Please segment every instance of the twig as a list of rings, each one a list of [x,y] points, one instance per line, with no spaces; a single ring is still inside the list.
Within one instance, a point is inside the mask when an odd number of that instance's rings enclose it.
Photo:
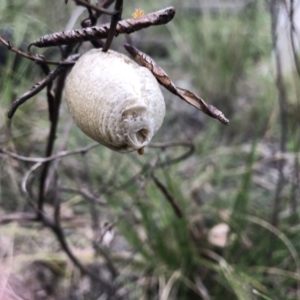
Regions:
[[[63,151],[59,152],[56,154],[49,157],[44,158],[40,157],[29,157],[18,155],[12,152],[6,150],[2,148],[0,148],[0,153],[4,154],[21,161],[35,163],[41,163],[41,164],[46,162],[55,160],[63,157],[68,156],[75,154],[80,154],[84,155],[85,154],[94,148],[97,147],[102,146],[98,143],[93,143],[89,145],[88,146],[69,151]],[[159,148],[163,149],[180,146],[187,147],[194,151],[194,144],[190,142],[183,141],[181,142],[175,142],[155,143],[151,143],[146,147],[153,148]]]
[[[99,13],[114,16],[120,12],[118,10],[112,11],[110,11],[101,7],[100,7],[93,5],[86,1],[82,0],[74,0],[74,2],[78,5],[85,6],[83,7],[89,8]]]
[[[2,153],[7,155],[18,160],[26,162],[38,163],[42,164],[48,162],[67,156],[69,156],[75,154],[81,154],[83,155],[92,149],[101,145],[98,143],[93,143],[89,145],[88,146],[69,151],[62,151],[54,155],[44,158],[38,157],[32,158],[15,154],[15,153],[5,150],[2,148],[0,148],[0,154]]]
[[[42,90],[50,83],[60,74],[65,70],[66,67],[67,66],[63,65],[56,68],[51,72],[43,79],[34,85],[30,90],[26,92],[12,103],[9,109],[7,114],[8,118],[12,118],[18,107],[24,103]],[[76,54],[71,56],[65,60],[63,61],[70,61],[74,62],[78,59],[80,55]],[[48,104],[50,107],[55,103],[52,95],[48,89],[47,93],[49,97],[50,94],[52,97],[51,101]],[[50,120],[53,120],[54,116],[53,115],[53,111],[54,107],[51,108],[49,113],[50,117]]]
[[[28,47],[28,51],[30,51],[31,46],[44,47],[73,44],[79,42],[95,40],[103,38],[107,38],[110,28],[110,24],[108,23],[101,26],[96,26],[80,29],[71,30],[71,31],[53,33],[53,34],[46,35],[31,43]],[[165,24],[172,20],[175,14],[175,10],[173,7],[169,7],[162,10],[148,14],[140,18],[123,20],[117,23],[115,34],[129,34],[147,27]]]
[[[99,205],[107,205],[107,203],[106,202],[101,200],[97,197],[94,196],[94,195],[87,191],[85,191],[81,189],[76,189],[65,187],[59,187],[59,190],[63,192],[70,193],[78,194],[89,200],[90,200]]]
[[[51,92],[53,84],[52,86],[52,84],[54,79],[52,80],[50,80],[47,85],[47,98],[48,106],[49,120],[52,121],[54,117],[55,108],[55,104],[54,97]],[[46,76],[50,76],[49,75],[51,72],[49,65],[45,64],[40,64],[41,69],[42,69]]]
[[[98,3],[98,7],[103,8],[107,8],[116,0],[102,0],[100,4],[99,2],[101,1],[99,0]],[[96,18],[98,19],[102,14],[102,12],[96,11]]]
[[[108,189],[105,185],[105,189],[100,191],[103,195],[104,194],[108,195],[113,193],[117,190],[122,190],[126,189],[126,187],[130,186],[138,177],[144,174],[149,172],[149,170],[154,170],[159,168],[163,168],[171,165],[179,163],[179,162],[184,160],[191,156],[194,152],[195,150],[195,146],[191,143],[174,142],[174,146],[182,146],[190,148],[184,153],[178,157],[164,161],[165,162],[156,163],[155,166],[154,166],[150,164],[145,164],[140,171],[139,171],[129,179],[125,182],[117,186],[113,185],[109,186],[109,188]],[[169,143],[165,143],[149,144],[148,147],[159,148],[163,149],[171,147],[173,147],[172,142],[167,142]]]
[[[154,182],[158,188],[160,190],[167,200],[171,205],[174,211],[178,218],[182,218],[183,216],[183,214],[179,206],[176,202],[174,197],[170,194],[166,187],[164,186],[162,182],[161,182],[152,174],[151,176]]]
[[[229,123],[229,120],[225,117],[223,113],[213,106],[207,103],[201,98],[189,91],[175,86],[175,85],[170,79],[163,69],[159,67],[156,63],[152,58],[131,45],[125,43],[124,48],[137,60],[139,64],[149,69],[156,78],[158,82],[172,93],[176,95],[191,105],[202,111],[208,115],[219,120],[221,122],[226,125]]]
[[[56,108],[53,120],[51,122],[50,130],[47,143],[45,155],[47,157],[51,156],[52,153],[54,148],[54,145],[56,137],[56,133],[59,117],[59,111],[62,95],[66,74],[66,70],[64,70],[60,75],[58,79],[55,91],[55,108]],[[40,215],[43,211],[43,208],[45,188],[46,179],[47,177],[50,164],[50,162],[46,162],[43,166],[42,172],[41,172],[39,188],[38,205],[38,212]]]
[[[187,151],[178,157],[171,159],[167,160],[163,162],[158,163],[156,167],[159,168],[161,168],[175,164],[176,164],[186,159],[192,155],[194,153],[195,149],[195,145],[192,143],[187,143],[189,142],[184,143],[180,142],[176,143],[175,141],[173,145],[172,145],[171,141],[170,143],[152,144],[148,145],[150,146],[148,147],[159,148],[163,149],[177,146],[181,146],[189,148]]]
[[[178,142],[173,142],[155,143],[151,143],[146,147],[153,148],[159,148],[164,149],[172,147],[182,146],[185,147],[189,147],[189,148],[194,146],[193,143],[185,141],[176,141]]]
[[[102,12],[97,11],[96,10],[95,15],[90,7],[87,7],[88,13],[89,13],[89,17],[83,20],[81,23],[82,28],[86,28],[88,27],[95,26],[97,22],[97,20],[102,14]],[[99,7],[103,8],[107,8],[115,1],[113,0],[105,0],[99,5],[98,5]],[[91,42],[94,47],[97,48],[97,49],[102,48],[103,44],[102,41],[94,40],[91,41]]]
[[[108,36],[102,50],[103,52],[107,52],[109,49],[115,34],[118,23],[121,20],[123,8],[123,0],[116,0],[115,9],[118,13],[112,16],[111,19],[110,27],[109,29]]]
[[[12,222],[20,222],[33,221],[37,221],[37,217],[36,213],[12,213],[14,214],[10,214],[0,217],[0,224],[6,224]]]
[[[30,54],[28,54],[10,45],[11,44],[0,36],[0,42],[5,46],[11,51],[23,57],[33,61],[37,63],[46,64],[57,65],[61,66],[62,65],[74,65],[75,63],[76,62],[70,61],[55,61],[47,60],[43,57],[39,55],[34,56]]]
[[[84,266],[73,253],[69,247],[67,242],[63,233],[63,231],[59,223],[58,222],[54,223],[48,217],[43,214],[41,214],[41,220],[45,226],[51,229],[56,236],[63,250],[74,264],[74,265],[78,267],[81,272],[100,282],[108,293],[111,294],[113,293],[111,286],[101,278],[95,274],[93,273]]]
[[[64,132],[63,132],[61,137],[60,144],[57,148],[59,153],[60,152],[66,150],[67,143],[71,129],[73,124],[73,120],[71,116],[69,116],[68,119],[66,126],[65,124]],[[61,160],[60,159],[56,159],[53,163],[48,175],[46,182],[45,191],[47,192],[50,185],[56,175],[56,171]]]
[[[22,185],[22,191],[27,194],[29,195],[27,188],[27,182],[29,178],[30,175],[41,166],[45,163],[49,162],[56,159],[67,156],[79,153],[84,154],[95,147],[99,146],[99,144],[98,143],[94,143],[86,147],[71,151],[63,151],[53,156],[52,156],[45,158],[35,158],[31,159],[23,156],[20,156],[2,149],[0,149],[0,152],[2,152],[14,158],[24,161],[36,162],[25,174],[23,177],[21,187]]]

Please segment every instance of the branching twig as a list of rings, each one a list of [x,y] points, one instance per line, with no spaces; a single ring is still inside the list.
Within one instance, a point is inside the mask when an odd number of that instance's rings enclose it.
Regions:
[[[109,7],[115,0],[102,0],[100,4],[99,2],[101,1],[99,0],[98,3],[98,7],[102,8],[106,8],[105,9]],[[102,12],[96,11],[96,18],[98,19],[102,14]]]

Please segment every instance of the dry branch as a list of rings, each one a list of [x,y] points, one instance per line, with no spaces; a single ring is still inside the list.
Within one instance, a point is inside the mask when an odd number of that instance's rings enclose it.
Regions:
[[[230,122],[229,121],[220,110],[209,104],[208,104],[201,98],[189,91],[175,86],[175,85],[170,79],[163,69],[159,67],[156,63],[151,57],[129,44],[125,44],[124,46],[127,51],[137,60],[139,64],[149,69],[156,78],[158,82],[172,93],[176,95],[191,105],[202,111],[208,115],[219,120],[221,122],[226,125]]]
[[[109,49],[111,45],[113,39],[115,35],[117,26],[119,21],[121,20],[123,8],[123,0],[116,0],[115,9],[118,13],[112,16],[107,39],[104,46],[103,47],[102,51],[106,53]]]
[[[97,13],[110,15],[113,16],[114,16],[120,12],[118,10],[112,11],[110,11],[102,7],[100,7],[93,5],[87,1],[79,0],[74,0],[75,3],[80,6],[84,6],[85,7],[96,11]]]
[[[35,41],[28,46],[28,52],[32,46],[41,47],[58,46],[72,44],[81,42],[86,41],[90,41],[105,38],[107,38],[110,30],[110,24],[108,23],[101,26],[96,26],[80,29],[73,30],[65,32],[59,32],[47,35],[44,36]],[[152,26],[160,25],[165,24],[172,20],[175,14],[175,10],[173,7],[169,7],[162,10],[148,14],[140,18],[134,19],[135,18],[119,21],[117,24],[115,32],[115,35],[122,34],[126,33],[127,34]]]
[[[162,182],[161,183],[159,179],[152,174],[152,178],[155,184],[165,197],[172,207],[174,211],[178,218],[182,218],[183,216],[183,214],[180,208],[175,199],[168,190],[167,187],[164,186]]]
[[[23,57],[33,61],[37,63],[45,64],[60,65],[58,66],[65,65],[74,65],[75,62],[71,61],[58,61],[46,60],[43,56],[39,55],[36,55],[34,56],[30,54],[24,52],[12,46],[11,45],[11,44],[0,36],[0,43],[1,43],[9,49],[7,50],[9,50]]]
[[[65,65],[61,65],[56,68],[51,72],[43,79],[35,84],[30,90],[26,92],[14,101],[11,105],[9,109],[7,114],[8,118],[12,118],[18,107],[37,94],[42,90],[50,83],[60,74],[63,72],[66,67]],[[64,60],[65,61],[69,62],[74,62],[78,59],[80,55],[76,54],[69,57],[68,59]],[[49,95],[49,90],[48,92],[48,97]],[[53,101],[50,103],[53,104]]]

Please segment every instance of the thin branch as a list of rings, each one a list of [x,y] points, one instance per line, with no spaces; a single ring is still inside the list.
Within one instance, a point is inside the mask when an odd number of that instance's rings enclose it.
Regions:
[[[31,174],[32,173],[41,166],[42,166],[42,163],[37,163],[31,167],[25,174],[23,177],[21,185],[22,189],[23,192],[28,195],[31,200],[31,198],[27,188],[27,182],[29,178],[29,177]],[[33,206],[35,207],[34,204]]]
[[[69,31],[63,32],[59,32],[51,34],[46,35],[31,43],[28,47],[28,52],[32,46],[43,48],[42,47],[65,45],[77,43],[79,42],[95,40],[103,38],[107,38],[110,30],[110,24],[108,23],[101,26],[95,26],[81,29],[77,29]],[[140,18],[135,19],[135,18],[124,20],[117,23],[115,34],[129,34],[147,27],[165,24],[172,20],[175,14],[175,10],[173,7],[169,7],[146,15]]]
[[[74,65],[75,63],[76,62],[70,61],[56,61],[46,60],[43,56],[39,55],[34,56],[30,54],[24,52],[10,45],[11,44],[0,36],[0,43],[1,43],[9,49],[7,50],[9,50],[23,57],[33,61],[37,63],[45,64],[58,65]]]
[[[68,119],[67,123],[64,128],[64,132],[63,132],[60,140],[60,144],[57,148],[57,152],[56,153],[66,150],[67,143],[71,129],[73,124],[73,120],[71,116],[69,116]],[[59,164],[61,160],[60,159],[56,159],[53,163],[48,175],[46,182],[45,191],[48,191],[49,185],[50,187],[51,182],[53,182],[53,179],[56,175],[57,169]]]
[[[40,222],[40,220],[38,218],[36,213],[22,212],[20,213],[14,213],[5,215],[0,217],[0,223],[1,225],[6,224],[13,222],[23,223],[24,222]],[[62,218],[62,220],[67,221],[73,220],[73,219],[77,217],[70,216],[66,216]]]
[[[56,133],[59,119],[59,110],[63,92],[64,84],[67,73],[65,68],[60,75],[57,80],[56,87],[54,92],[55,110],[53,113],[53,118],[51,121],[50,130],[49,134],[46,148],[45,155],[47,157],[51,156],[53,151],[56,137]],[[43,208],[45,197],[45,186],[48,173],[50,165],[50,162],[46,162],[43,166],[40,177],[39,191],[38,196],[38,207],[37,211],[40,217],[43,213]],[[63,58],[68,57],[72,49],[67,47],[63,52]]]
[[[107,52],[108,51],[110,47],[112,42],[115,35],[116,29],[117,26],[119,21],[121,20],[123,8],[123,0],[116,0],[115,9],[118,13],[112,16],[111,19],[110,27],[109,29],[108,36],[102,50],[103,52]]]
[[[54,79],[50,81],[49,81],[47,85],[47,98],[48,106],[49,120],[52,121],[54,117],[55,107],[55,103],[53,94],[51,92],[53,84],[52,86],[52,84]],[[48,76],[51,72],[49,65],[45,64],[40,64],[41,69],[42,69],[46,76]]]
[[[187,147],[191,148],[190,147],[194,146],[193,143],[185,141],[180,141],[176,142],[171,142],[155,143],[151,143],[146,147],[153,148],[158,148],[165,149],[167,148],[180,146]]]
[[[35,171],[41,166],[45,163],[49,162],[56,159],[66,156],[76,154],[74,153],[79,153],[83,154],[90,150],[91,149],[99,145],[98,143],[94,143],[87,147],[78,149],[73,151],[63,151],[59,153],[56,155],[45,158],[37,158],[32,160],[32,162],[38,161],[37,162],[37,163],[32,166],[25,174],[23,177],[21,187],[22,185],[22,191],[27,194],[29,195],[27,188],[27,182],[31,174]],[[15,158],[25,161],[29,161],[29,158],[28,158],[21,156],[17,156],[16,158],[16,154],[6,151],[6,154],[8,154]]]
[[[36,221],[38,220],[37,217],[36,213],[15,213],[11,214],[5,215],[1,217],[0,218],[0,224],[6,224],[12,222],[27,222]]]
[[[15,153],[8,151],[2,148],[0,148],[0,152],[18,160],[26,162],[38,163],[42,164],[48,162],[67,156],[69,156],[75,154],[80,154],[84,155],[85,154],[92,149],[101,145],[98,143],[93,143],[89,145],[88,146],[69,151],[62,151],[54,155],[44,158],[38,157],[34,157],[32,158],[15,154]]]
[[[76,189],[65,187],[59,187],[59,190],[63,192],[70,193],[78,194],[89,200],[94,202],[95,203],[99,205],[107,205],[107,203],[106,202],[101,200],[97,197],[90,193],[90,192],[82,190],[83,189]]]
[[[104,8],[93,5],[86,1],[82,0],[74,0],[74,2],[78,5],[83,6],[87,8],[89,8],[99,13],[113,16],[117,15],[119,12],[119,11],[115,9],[115,11],[111,11]]]
[[[11,119],[18,108],[21,105],[38,93],[42,90],[50,83],[60,74],[64,71],[66,67],[65,65],[61,65],[56,68],[51,72],[43,79],[35,84],[30,90],[26,92],[14,101],[11,105],[9,109],[7,114],[9,119]],[[80,55],[76,54],[71,56],[65,60],[63,61],[70,61],[74,62],[78,59]],[[53,108],[50,113],[50,120],[53,119]],[[52,105],[54,104],[54,99],[52,99],[51,104],[49,102],[48,104]],[[52,95],[49,90],[47,93],[48,95]]]
[[[106,8],[105,9],[109,7],[115,0],[102,0],[100,4],[99,2],[101,1],[98,1],[98,7],[102,8]],[[102,12],[96,11],[96,18],[98,19],[102,14]]]
[[[159,67],[156,63],[152,58],[131,45],[125,43],[124,48],[137,60],[139,64],[149,69],[156,78],[158,82],[172,93],[176,95],[191,105],[202,111],[208,115],[218,120],[224,124],[227,125],[229,121],[220,110],[209,104],[208,104],[201,98],[189,91],[175,86],[175,85],[170,79],[163,69]]]
[[[183,214],[179,206],[176,202],[175,198],[171,195],[167,188],[167,187],[164,186],[163,183],[158,180],[157,177],[153,176],[155,175],[153,173],[151,176],[154,182],[158,188],[162,193],[165,197],[172,207],[174,211],[178,218],[182,218],[183,216]]]
[[[41,220],[45,226],[51,229],[56,236],[63,250],[69,258],[74,264],[74,265],[78,267],[81,272],[87,275],[101,283],[106,291],[110,294],[113,293],[112,288],[108,283],[85,267],[73,253],[69,247],[69,246],[66,240],[62,229],[59,223],[58,222],[54,223],[48,218],[43,214],[41,216]]]
[[[150,148],[159,148],[164,149],[174,147],[181,146],[189,148],[187,151],[178,157],[164,161],[164,162],[157,163],[156,167],[158,168],[162,168],[168,166],[176,164],[186,159],[191,156],[194,152],[195,150],[195,146],[193,143],[187,142],[169,142],[165,143],[152,143],[147,146]]]

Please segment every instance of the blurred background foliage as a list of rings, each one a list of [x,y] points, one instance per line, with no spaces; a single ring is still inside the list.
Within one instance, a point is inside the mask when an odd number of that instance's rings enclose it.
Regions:
[[[112,48],[125,54],[122,43],[129,42],[154,58],[178,86],[191,90],[222,110],[230,120],[228,127],[208,117],[164,90],[167,109],[165,122],[153,141],[158,142],[184,141],[193,143],[196,151],[188,158],[170,166],[153,169],[154,164],[162,163],[182,155],[186,150],[183,146],[164,149],[147,148],[145,155],[139,156],[135,153],[119,154],[100,146],[84,154],[69,156],[53,162],[51,171],[56,179],[47,183],[47,203],[50,213],[55,194],[61,201],[62,226],[73,251],[80,260],[113,284],[120,299],[300,299],[299,172],[299,77],[293,68],[284,72],[284,86],[286,90],[285,150],[282,154],[282,131],[271,30],[271,19],[268,1],[166,1],[124,1],[123,18],[129,18],[137,7],[148,13],[172,5],[176,7],[176,16],[172,22],[164,26],[152,27],[128,36],[119,36],[114,40]],[[0,264],[12,274],[18,274],[37,299],[109,299],[99,284],[81,275],[69,262],[51,232],[40,225],[26,222],[2,224],[0,228]],[[43,76],[39,66],[15,55],[0,45],[0,146],[24,156],[43,157],[49,128],[46,94],[45,90],[30,100],[18,110],[12,122],[7,121],[6,111],[13,100],[27,90]],[[80,28],[80,21],[88,15],[70,1],[66,6],[63,0],[49,1],[0,0],[0,35],[22,49],[41,35],[67,29],[74,23],[74,28]],[[31,211],[30,201],[21,189],[22,178],[32,165],[0,155],[0,219],[10,213]],[[80,148],[93,143],[72,122],[65,103],[62,103],[55,152]],[[175,199],[183,214],[182,219],[178,217],[152,177],[152,170],[157,178]],[[49,48],[37,52],[53,59],[59,59],[59,49]],[[31,179],[33,193],[37,192],[39,173],[38,169]],[[279,183],[279,166],[282,162],[283,180]],[[92,46],[85,42],[80,50],[84,52]],[[105,16],[99,21],[106,22],[110,19]]]

